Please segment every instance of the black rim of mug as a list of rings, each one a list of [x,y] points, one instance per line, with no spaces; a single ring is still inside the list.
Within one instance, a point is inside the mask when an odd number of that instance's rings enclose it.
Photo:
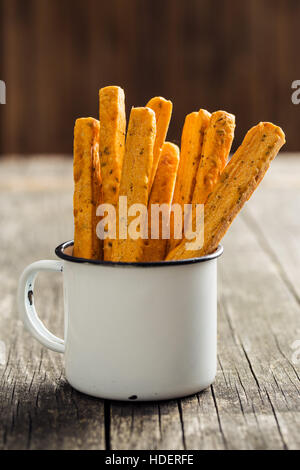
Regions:
[[[59,245],[55,250],[56,255],[60,258],[67,261],[71,262],[80,263],[85,263],[104,266],[112,266],[116,267],[120,266],[127,267],[160,267],[182,265],[199,263],[208,261],[213,260],[221,256],[223,252],[223,246],[220,244],[214,253],[206,255],[202,257],[170,261],[144,262],[116,262],[100,260],[94,260],[76,257],[66,254],[65,250],[74,244],[74,240],[70,240]]]

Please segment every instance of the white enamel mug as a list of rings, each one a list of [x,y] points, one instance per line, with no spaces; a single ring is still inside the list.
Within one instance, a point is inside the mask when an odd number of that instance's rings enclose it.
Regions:
[[[61,260],[36,262],[26,268],[19,281],[18,298],[19,309],[26,327],[39,342],[51,350],[65,354],[65,371],[68,382],[78,391],[94,396],[108,399],[145,401],[176,398],[193,394],[206,388],[213,383],[216,374],[217,340],[217,259],[224,251],[220,245],[215,253],[201,258],[177,261],[148,263],[117,263],[80,259],[72,256],[73,242],[67,242],[56,248],[56,254]],[[56,337],[46,328],[38,317],[34,305],[33,291],[35,279],[39,271],[54,271],[63,272],[65,316],[65,329],[64,340]]]

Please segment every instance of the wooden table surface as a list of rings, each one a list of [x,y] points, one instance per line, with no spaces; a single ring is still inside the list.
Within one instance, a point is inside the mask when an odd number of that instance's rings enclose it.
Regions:
[[[64,379],[63,357],[42,347],[25,331],[18,317],[16,305],[16,289],[19,276],[26,265],[39,259],[55,259],[54,248],[61,242],[72,238],[72,160],[55,156],[51,158],[18,160],[4,159],[0,160],[0,213],[1,219],[0,242],[1,257],[0,274],[0,448],[7,449],[294,449],[300,448],[300,399],[299,394],[300,352],[300,156],[282,155],[276,160],[259,189],[234,223],[224,240],[224,254],[219,263],[218,371],[215,383],[206,391],[181,400],[152,403],[126,403],[105,401],[88,397],[73,390]],[[63,307],[61,277],[56,274],[43,274],[38,278],[36,298],[37,309],[48,327],[58,335],[63,335]]]

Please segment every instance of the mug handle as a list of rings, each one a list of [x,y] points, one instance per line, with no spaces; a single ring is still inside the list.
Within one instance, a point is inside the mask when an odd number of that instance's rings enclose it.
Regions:
[[[25,269],[20,278],[18,288],[18,305],[19,311],[25,326],[34,337],[43,345],[56,352],[64,353],[65,349],[65,341],[54,335],[47,329],[39,318],[35,309],[33,292],[35,280],[39,272],[42,271],[63,272],[63,262],[51,260],[41,260],[30,265]]]

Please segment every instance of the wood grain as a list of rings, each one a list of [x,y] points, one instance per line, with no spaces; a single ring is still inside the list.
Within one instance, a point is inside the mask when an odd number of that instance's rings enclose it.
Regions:
[[[287,134],[287,150],[299,151],[300,141],[298,128],[299,107],[291,103],[291,83],[300,77],[300,64],[298,57],[300,1],[294,0],[253,0],[246,2],[227,0],[216,5],[209,0],[165,0],[161,2],[112,0],[108,2],[96,0],[73,0],[70,5],[70,0],[26,0],[26,7],[24,0],[0,0],[0,51],[1,79],[7,83],[7,104],[0,107],[0,154],[9,153],[29,154],[36,153],[71,153],[73,124],[76,118],[88,116],[98,117],[98,88],[108,85],[120,85],[126,92],[127,112],[133,106],[142,106],[153,96],[164,96],[174,102],[174,110],[168,138],[178,144],[185,116],[201,107],[212,111],[223,109],[236,115],[237,125],[234,149],[239,145],[247,130],[260,121],[271,121],[281,126]]]
[[[300,256],[299,245],[300,223],[298,215],[300,202],[300,160],[287,156],[280,156],[256,193],[232,226],[224,241],[224,254],[219,263],[219,298],[218,371],[215,383],[206,391],[184,399],[156,403],[130,403],[112,402],[94,399],[74,391],[65,381],[62,356],[42,348],[23,328],[16,309],[16,288],[19,275],[26,265],[38,259],[54,259],[54,246],[72,237],[72,165],[70,160],[53,156],[41,159],[30,158],[25,161],[4,158],[0,163],[0,208],[1,220],[0,243],[1,248],[0,287],[0,449],[242,449],[299,449],[300,377],[300,363],[295,361],[293,345],[300,337],[299,321],[300,307],[299,276]],[[48,327],[56,334],[63,335],[62,278],[55,273],[38,277],[36,299],[37,309]]]

